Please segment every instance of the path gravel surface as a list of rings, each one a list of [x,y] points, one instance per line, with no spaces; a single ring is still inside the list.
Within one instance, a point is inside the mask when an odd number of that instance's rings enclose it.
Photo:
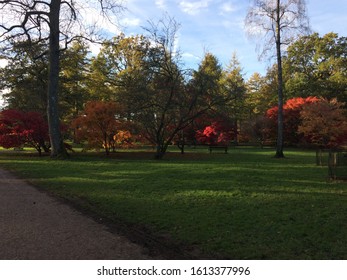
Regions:
[[[11,260],[15,259],[34,260],[75,260],[102,259],[106,260],[125,259],[129,260],[150,259],[143,247],[130,241],[126,237],[109,231],[106,225],[101,224],[59,200],[39,190],[22,180],[17,178],[9,172],[0,168],[0,259]]]

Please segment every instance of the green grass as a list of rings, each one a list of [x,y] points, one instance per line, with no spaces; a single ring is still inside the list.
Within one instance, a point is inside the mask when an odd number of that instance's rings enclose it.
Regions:
[[[315,153],[311,151],[286,150],[287,159],[273,159],[274,152],[266,149],[239,148],[230,150],[229,154],[216,153],[208,154],[206,150],[194,151],[182,156],[171,151],[163,161],[152,160],[152,155],[137,153],[117,153],[110,158],[78,154],[65,161],[55,161],[45,158],[5,154],[0,153],[0,163],[8,168],[14,170],[21,176],[59,196],[81,204],[102,216],[115,220],[145,226],[155,235],[167,235],[177,242],[199,247],[206,254],[217,255],[232,259],[347,259],[347,182],[329,182],[327,167],[315,166]]]

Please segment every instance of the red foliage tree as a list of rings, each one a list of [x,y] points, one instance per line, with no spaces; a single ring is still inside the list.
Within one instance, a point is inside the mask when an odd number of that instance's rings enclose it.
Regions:
[[[284,104],[283,108],[284,122],[284,143],[287,145],[296,145],[302,141],[303,137],[302,133],[298,132],[298,128],[301,124],[301,118],[300,113],[305,105],[315,103],[319,101],[320,99],[316,97],[311,97],[303,98],[299,97],[290,99]],[[267,117],[270,121],[270,126],[267,128],[268,132],[269,140],[275,141],[276,133],[277,122],[278,106],[269,109],[266,114]]]
[[[228,145],[230,142],[233,136],[233,128],[232,124],[231,124],[226,121],[220,120],[218,121],[214,121],[203,129],[196,132],[196,137],[199,142],[204,144],[213,145]]]
[[[48,126],[47,122],[41,114],[36,112],[25,112],[14,110],[5,110],[0,113],[0,145],[6,148],[20,147],[24,145],[28,145],[35,148],[41,156],[42,148],[45,152],[49,151],[48,145],[49,139],[48,130]]]

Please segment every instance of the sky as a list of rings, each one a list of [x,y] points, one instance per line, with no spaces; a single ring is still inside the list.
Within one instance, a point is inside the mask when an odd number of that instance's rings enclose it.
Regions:
[[[143,27],[148,25],[149,20],[156,22],[166,13],[181,25],[178,35],[177,44],[182,54],[182,59],[187,68],[197,68],[206,52],[212,52],[218,59],[224,68],[228,65],[234,52],[236,54],[246,78],[250,77],[255,71],[265,75],[267,67],[272,63],[268,60],[262,61],[257,60],[259,53],[256,49],[257,41],[249,39],[245,30],[244,22],[251,0],[127,0],[121,0],[126,9],[120,16],[120,28],[126,35],[145,34]],[[335,32],[342,36],[347,36],[347,0],[306,0],[308,13],[312,31],[317,32],[321,35],[331,32]],[[105,23],[104,28],[110,36],[115,36],[119,29],[113,25]],[[6,62],[0,60],[0,66],[4,66]]]
[[[133,0],[125,0],[124,3],[127,9],[122,15],[121,20],[122,31],[127,35],[140,34],[144,34],[143,26],[148,26],[148,20],[157,21],[166,13],[180,23],[181,27],[178,33],[178,41],[177,43],[182,54],[182,58],[187,67],[196,68],[206,52],[211,52],[218,58],[223,67],[228,65],[234,52],[240,62],[245,76],[249,78],[255,71],[265,75],[267,67],[271,64],[268,60],[262,61],[257,60],[259,53],[256,49],[257,41],[249,38],[245,31],[244,20],[251,1],[247,0]],[[309,19],[312,31],[317,32],[321,35],[331,32],[337,33],[341,36],[347,36],[347,0],[306,0]]]

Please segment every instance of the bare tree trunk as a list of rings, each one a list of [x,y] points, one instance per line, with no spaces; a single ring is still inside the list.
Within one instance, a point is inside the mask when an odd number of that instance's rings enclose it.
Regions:
[[[278,123],[277,140],[276,153],[275,157],[278,158],[284,158],[283,147],[283,92],[283,80],[282,65],[281,42],[281,29],[280,22],[281,24],[280,13],[280,0],[277,0],[276,21],[276,43],[277,59],[278,75],[277,73],[278,83]]]
[[[266,44],[263,50],[263,55],[270,50],[273,39],[275,39],[277,60],[278,74],[277,78],[278,84],[278,128],[276,153],[275,157],[280,158],[284,157],[283,149],[284,143],[283,122],[284,118],[283,111],[283,94],[284,90],[282,70],[282,61],[281,46],[290,43],[295,34],[300,33],[308,33],[310,29],[307,14],[306,16],[305,0],[253,0],[254,5],[249,11],[246,17],[246,27],[249,31],[250,34],[257,35],[263,32],[258,32],[259,28],[265,32],[264,37]]]
[[[49,78],[47,98],[48,103],[47,106],[47,113],[48,117],[49,131],[51,146],[51,158],[65,158],[67,155],[66,149],[65,149],[60,129],[60,122],[58,110],[58,91],[59,77],[60,63],[59,28],[59,20],[60,12],[61,0],[52,0],[51,3],[49,18],[50,16],[50,28],[49,51]]]

